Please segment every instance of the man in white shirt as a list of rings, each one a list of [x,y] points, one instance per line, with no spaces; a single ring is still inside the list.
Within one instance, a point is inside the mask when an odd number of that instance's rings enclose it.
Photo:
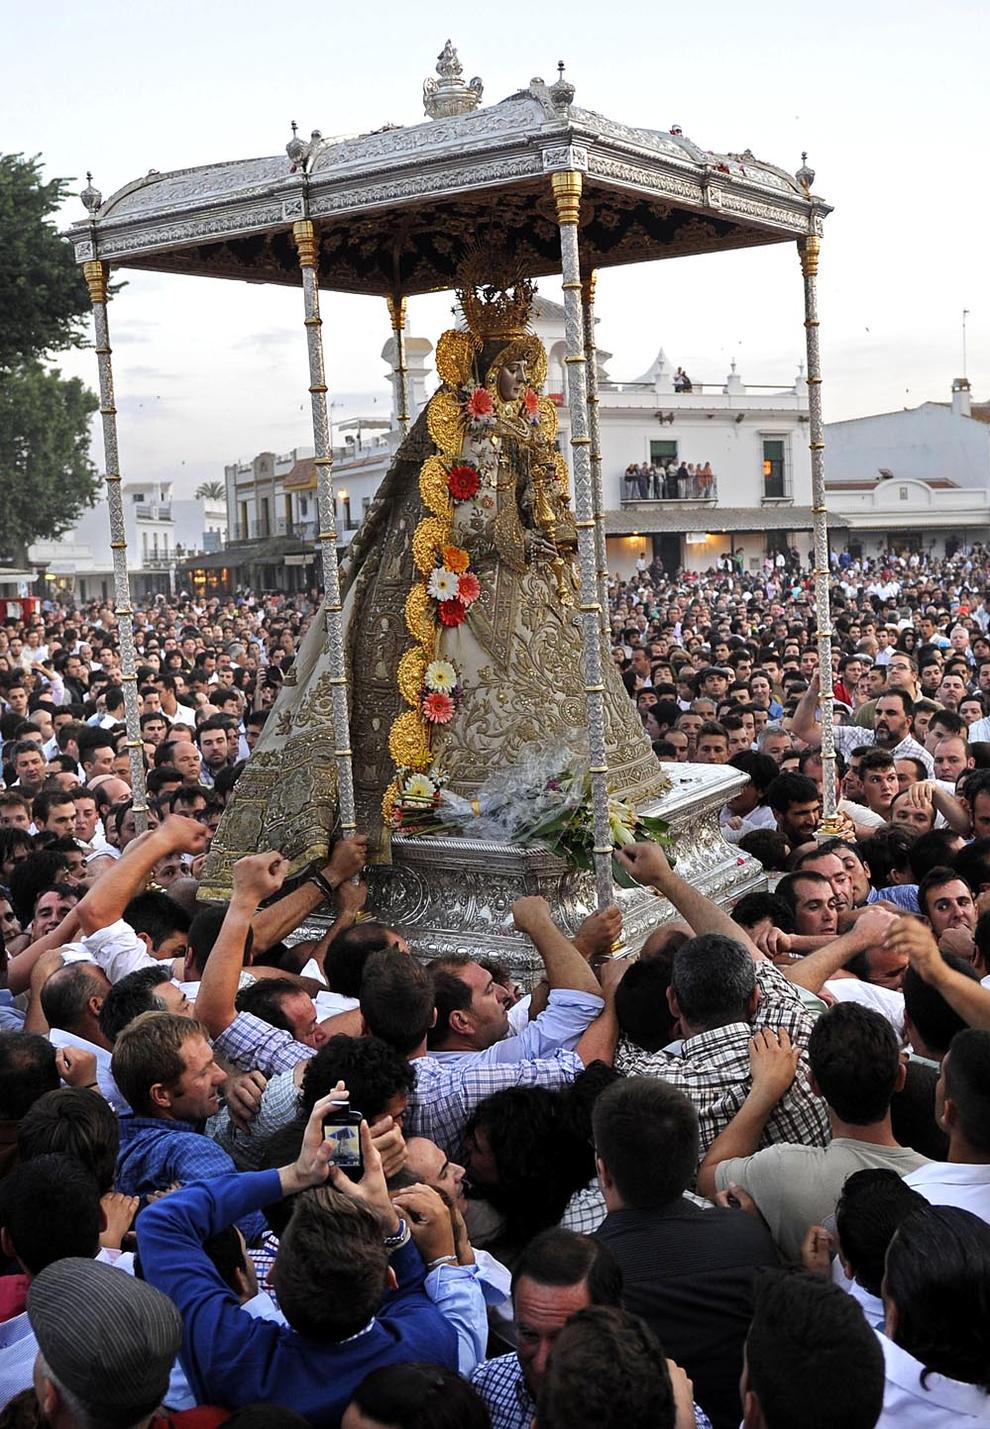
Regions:
[[[943,1060],[936,1090],[936,1114],[940,1125],[949,1137],[949,1154],[947,1163],[931,1162],[910,1173],[905,1180],[933,1204],[952,1205],[972,1212],[990,1223],[990,1044],[990,1032],[970,1028],[956,1034],[949,1051]]]

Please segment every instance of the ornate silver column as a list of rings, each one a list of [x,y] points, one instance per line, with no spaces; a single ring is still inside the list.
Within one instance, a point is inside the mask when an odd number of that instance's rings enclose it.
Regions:
[[[610,659],[611,627],[609,616],[608,571],[604,523],[604,500],[599,412],[597,348],[595,338],[594,298],[597,274],[593,271],[583,282],[582,290],[586,388],[590,439],[590,459],[593,493],[593,512],[596,560],[597,587],[603,647],[603,659]]]
[[[342,610],[337,547],[335,499],[332,480],[332,453],[327,406],[316,261],[316,240],[312,222],[306,218],[293,224],[293,236],[297,249],[302,274],[308,351],[319,521],[319,536],[323,570],[324,602],[331,695],[331,706],[338,803],[343,837],[352,834],[356,828],[351,755],[348,693],[343,639]]]
[[[608,772],[605,748],[605,722],[600,605],[598,587],[594,510],[595,504],[591,459],[585,371],[585,332],[582,308],[578,229],[582,184],[581,172],[567,169],[550,175],[560,232],[565,318],[567,381],[580,578],[580,608],[583,631],[583,662],[590,759],[591,790],[594,822],[594,864],[596,895],[599,908],[607,906],[613,899],[612,846],[608,815]]]
[[[126,744],[129,756],[135,827],[140,834],[148,828],[148,809],[137,690],[137,683],[131,600],[126,555],[127,551],[120,475],[115,403],[107,311],[108,265],[92,259],[82,265],[93,308],[105,463],[105,475],[114,579],[115,615],[119,634],[122,672],[121,679],[125,704]]]
[[[809,414],[809,442],[811,458],[814,552],[814,585],[819,661],[823,780],[822,823],[818,835],[826,837],[834,836],[837,795],[834,726],[832,656],[832,634],[829,587],[830,571],[824,460],[824,428],[821,397],[821,368],[817,295],[817,276],[821,240],[813,234],[798,241],[804,285],[804,294]]]
[[[402,439],[408,434],[410,419],[406,361],[405,338],[407,303],[405,297],[390,296],[386,299],[395,343],[394,370],[397,381],[397,396],[398,420]]]

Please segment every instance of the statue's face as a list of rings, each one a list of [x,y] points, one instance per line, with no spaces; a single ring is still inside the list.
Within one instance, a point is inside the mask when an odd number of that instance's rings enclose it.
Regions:
[[[516,400],[522,396],[527,384],[526,359],[519,359],[505,364],[500,371],[498,381],[498,394],[502,401],[509,401]]]

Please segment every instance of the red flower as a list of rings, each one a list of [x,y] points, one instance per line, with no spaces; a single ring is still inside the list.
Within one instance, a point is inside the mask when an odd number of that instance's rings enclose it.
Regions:
[[[480,583],[477,576],[471,570],[460,575],[458,583],[458,600],[467,607],[479,597],[481,590]]]
[[[461,464],[452,468],[448,477],[448,488],[452,498],[456,501],[461,501],[473,498],[478,492],[480,485],[480,478],[478,472],[474,467],[467,464]]]
[[[455,709],[455,704],[451,696],[440,692],[432,692],[425,697],[422,704],[422,711],[425,718],[433,724],[447,724],[453,716]]]
[[[533,388],[528,387],[523,396],[523,406],[526,413],[530,418],[539,416],[539,399],[537,394]]]
[[[468,397],[465,406],[466,412],[473,418],[482,418],[492,415],[494,411],[494,405],[490,393],[484,387],[478,387]]]
[[[466,608],[462,600],[457,598],[437,603],[436,612],[441,623],[447,626],[454,627],[464,622],[467,613]]]

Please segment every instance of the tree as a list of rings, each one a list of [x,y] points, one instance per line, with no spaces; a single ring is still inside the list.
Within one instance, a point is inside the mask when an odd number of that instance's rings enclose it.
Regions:
[[[5,546],[14,551],[35,540],[57,538],[75,521],[84,507],[95,504],[101,481],[89,458],[89,421],[99,402],[79,379],[63,379],[57,371],[48,371],[38,362],[25,362],[0,377],[0,532]]]
[[[217,480],[202,482],[195,492],[195,498],[200,499],[223,500],[226,494],[225,482]]]
[[[0,154],[0,465],[0,535],[7,550],[20,552],[31,540],[56,538],[72,525],[84,508],[96,502],[100,482],[88,455],[90,420],[98,402],[78,379],[66,379],[45,365],[51,353],[84,343],[89,302],[86,286],[68,244],[61,238],[51,218],[67,195],[67,179],[43,180],[39,159]]]

